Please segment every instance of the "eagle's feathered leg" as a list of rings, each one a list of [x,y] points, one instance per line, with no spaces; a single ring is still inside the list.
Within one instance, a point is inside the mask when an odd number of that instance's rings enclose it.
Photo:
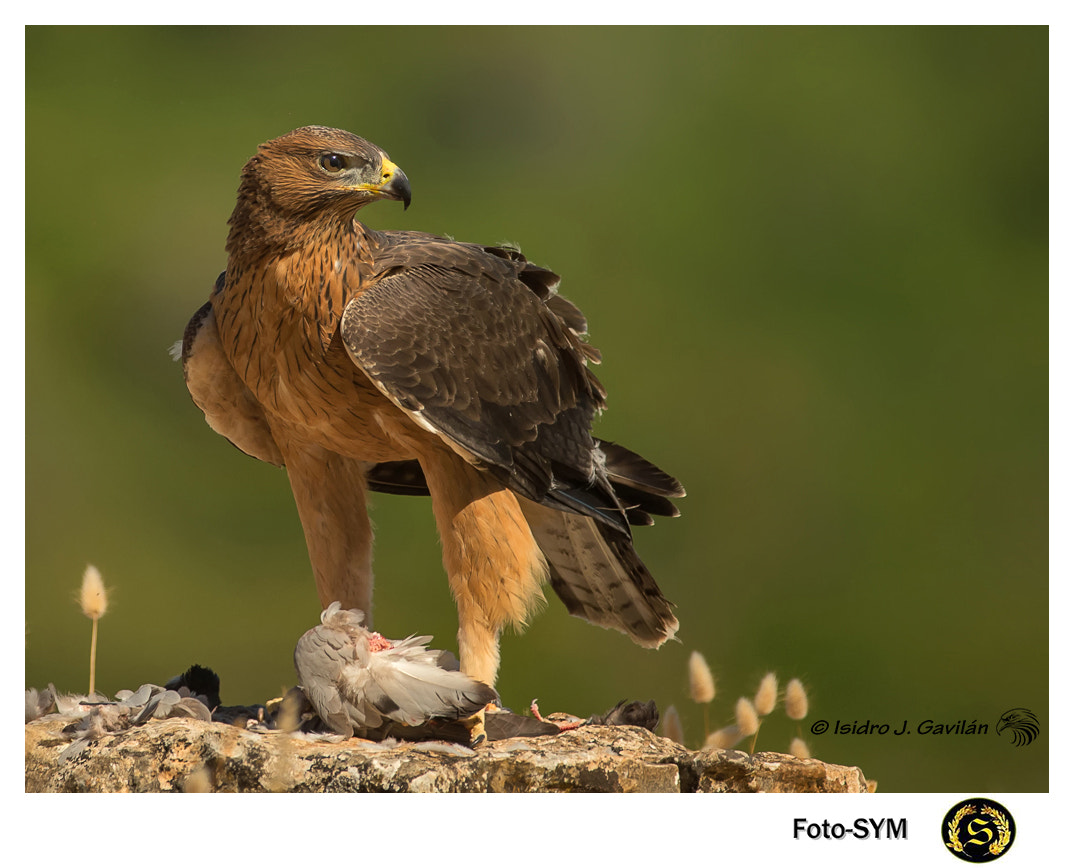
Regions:
[[[307,544],[319,599],[324,608],[336,600],[346,609],[361,609],[365,614],[366,626],[372,630],[373,569],[372,564],[373,533],[366,505],[365,484],[365,464],[310,444],[287,443],[284,447],[285,464]]]
[[[432,503],[443,551],[443,560],[459,615],[459,655],[462,672],[493,686],[499,664],[499,635],[508,623],[520,627],[543,600],[541,585],[547,574],[546,565],[514,494],[489,474],[473,466],[444,448],[420,460],[432,495]]]

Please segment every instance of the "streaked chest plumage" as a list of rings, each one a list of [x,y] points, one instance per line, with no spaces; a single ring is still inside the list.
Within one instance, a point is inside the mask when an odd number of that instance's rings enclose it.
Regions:
[[[224,351],[240,378],[262,406],[278,436],[314,441],[333,451],[370,461],[394,460],[410,452],[394,441],[392,420],[403,416],[353,363],[339,338],[338,325],[345,303],[361,285],[361,261],[355,256],[341,256],[338,244],[311,244],[286,254],[262,260],[258,266],[247,269],[242,262],[230,261],[223,287],[211,298]]]

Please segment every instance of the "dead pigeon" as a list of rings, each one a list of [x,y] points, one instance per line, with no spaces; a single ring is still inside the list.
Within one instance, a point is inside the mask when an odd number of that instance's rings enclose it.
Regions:
[[[321,625],[306,632],[295,646],[294,662],[302,688],[321,720],[337,733],[365,737],[392,723],[415,727],[436,720],[454,721],[473,715],[498,698],[496,692],[487,685],[440,665],[442,652],[426,649],[430,636],[412,636],[400,641],[389,640],[363,627],[364,615],[359,609],[343,610],[339,602],[333,602],[321,614]]]

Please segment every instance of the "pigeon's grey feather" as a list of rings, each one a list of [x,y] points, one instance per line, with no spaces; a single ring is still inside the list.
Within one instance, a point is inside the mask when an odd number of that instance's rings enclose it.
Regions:
[[[295,648],[295,666],[304,691],[323,722],[342,735],[363,734],[389,721],[413,727],[434,719],[456,720],[470,715],[498,697],[492,688],[462,673],[441,667],[442,652],[425,647],[432,637],[415,635],[400,641],[387,640],[363,627],[364,615],[359,609],[345,610],[335,601],[321,615],[321,625],[305,633]]]
[[[117,704],[131,708],[144,706],[150,699],[154,692],[155,685],[147,683],[143,685],[135,692],[128,690],[121,690],[116,693]],[[160,688],[155,688],[159,691]]]
[[[43,716],[51,711],[55,703],[55,694],[54,689],[51,685],[43,691],[32,687],[25,691],[25,722],[28,723]]]

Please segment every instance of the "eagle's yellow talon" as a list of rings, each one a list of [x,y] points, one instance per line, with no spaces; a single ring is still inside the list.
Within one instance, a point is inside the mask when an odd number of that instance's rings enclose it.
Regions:
[[[470,736],[470,747],[475,748],[487,740],[487,735],[485,729],[485,718],[487,707],[467,718],[462,719],[461,721],[468,731]]]

